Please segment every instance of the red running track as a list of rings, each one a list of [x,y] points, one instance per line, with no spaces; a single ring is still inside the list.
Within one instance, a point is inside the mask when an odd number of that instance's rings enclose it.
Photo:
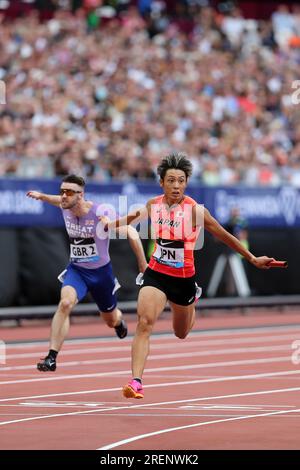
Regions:
[[[169,334],[154,334],[151,340],[151,352],[144,377],[145,400],[127,400],[121,396],[121,388],[130,378],[130,338],[120,341],[100,322],[72,325],[71,336],[99,334],[108,336],[95,339],[77,339],[66,341],[60,356],[56,373],[40,373],[35,368],[35,363],[47,350],[47,342],[26,343],[29,339],[48,338],[49,325],[1,329],[1,339],[5,341],[22,340],[20,344],[8,344],[6,365],[0,365],[0,449],[76,449],[155,450],[250,449],[300,449],[300,443],[300,349],[300,312],[241,316],[229,315],[216,318],[198,318],[193,333],[185,340],[180,340]],[[167,315],[156,325],[156,333],[170,330],[171,323]],[[133,334],[135,319],[131,315],[128,330]]]

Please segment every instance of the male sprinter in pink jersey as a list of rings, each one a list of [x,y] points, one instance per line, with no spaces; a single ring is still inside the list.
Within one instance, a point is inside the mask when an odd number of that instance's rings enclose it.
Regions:
[[[245,248],[240,241],[224,229],[211,215],[209,211],[184,194],[187,185],[188,179],[192,172],[192,166],[190,162],[184,155],[173,154],[164,158],[158,167],[158,173],[163,194],[148,201],[145,208],[123,217],[118,220],[109,222],[103,218],[106,230],[139,221],[145,218],[150,217],[156,241],[154,250],[147,268],[144,273],[137,306],[138,322],[132,346],[132,371],[133,377],[123,389],[123,395],[127,398],[143,398],[142,376],[149,350],[149,338],[156,320],[164,309],[167,301],[169,301],[173,317],[173,329],[176,336],[182,339],[186,337],[194,324],[195,316],[195,305],[197,286],[195,282],[195,272],[193,252],[201,226],[207,230],[258,268],[268,269],[268,264],[275,259],[266,256],[256,257]]]
[[[123,339],[127,334],[127,326],[122,317],[122,313],[117,307],[116,290],[120,287],[113,273],[109,253],[109,236],[99,237],[97,233],[97,227],[99,223],[99,205],[84,199],[84,190],[85,182],[83,178],[75,175],[68,175],[62,181],[59,195],[49,195],[34,191],[30,191],[26,194],[32,198],[49,203],[62,209],[66,228],[70,241],[70,261],[62,280],[61,298],[56,312],[52,320],[50,344],[50,349],[47,356],[37,364],[37,369],[41,371],[56,371],[56,357],[61,348],[69,329],[69,316],[73,308],[89,291],[99,308],[101,315],[108,326],[114,328],[118,337]],[[137,258],[139,268],[143,273],[146,268],[147,264],[142,245],[136,229],[130,226],[119,227],[126,232],[131,246]]]

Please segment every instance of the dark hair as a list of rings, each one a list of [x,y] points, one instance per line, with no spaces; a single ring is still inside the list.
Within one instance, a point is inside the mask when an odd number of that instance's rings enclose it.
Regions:
[[[70,174],[63,178],[62,183],[64,182],[67,183],[73,183],[78,185],[84,188],[85,184],[85,182],[83,178],[74,174]]]
[[[184,154],[177,153],[173,153],[163,158],[163,159],[157,169],[157,172],[161,179],[163,180],[166,174],[167,170],[171,169],[175,169],[182,170],[185,174],[187,179],[192,173],[192,165],[191,163]]]

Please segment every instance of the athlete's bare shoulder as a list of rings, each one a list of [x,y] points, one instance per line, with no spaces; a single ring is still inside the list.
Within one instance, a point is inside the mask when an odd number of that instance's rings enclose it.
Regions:
[[[147,201],[146,206],[149,216],[151,216],[151,208],[158,203],[158,200],[159,196],[157,196],[152,198]]]
[[[157,203],[157,200],[158,196],[154,197],[148,200],[146,204],[147,207],[149,207],[153,204]]]

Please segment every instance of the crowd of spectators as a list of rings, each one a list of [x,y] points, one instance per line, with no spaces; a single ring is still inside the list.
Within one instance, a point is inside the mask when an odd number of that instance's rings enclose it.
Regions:
[[[0,14],[0,79],[6,84],[6,105],[0,105],[0,177],[32,178],[61,176],[73,172],[96,181],[156,178],[155,168],[162,157],[173,151],[182,152],[189,156],[194,166],[193,180],[208,185],[258,184],[275,186],[288,182],[300,188],[300,97],[297,93],[300,65],[300,8],[280,6],[269,20],[245,19],[237,6],[223,12],[202,0],[179,2],[174,14],[169,14],[164,0],[140,2],[139,7],[128,5],[119,11],[110,4],[104,6],[100,0],[89,0],[90,4],[70,9],[57,9],[50,20],[41,21],[36,10],[12,21]]]

